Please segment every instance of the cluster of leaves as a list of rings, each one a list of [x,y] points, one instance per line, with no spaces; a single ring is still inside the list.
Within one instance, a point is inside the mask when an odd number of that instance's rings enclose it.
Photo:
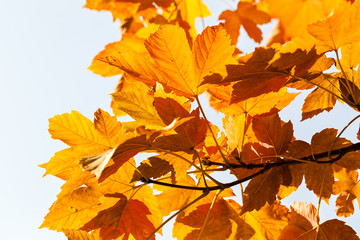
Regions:
[[[207,27],[198,35],[195,29],[195,18],[211,15],[206,6],[199,0],[87,0],[86,8],[110,11],[115,19],[121,20],[123,33],[121,41],[109,44],[95,58],[90,67],[93,72],[105,76],[121,75],[111,104],[115,117],[100,109],[95,112],[94,123],[76,111],[50,118],[50,131],[51,137],[62,141],[70,147],[58,152],[43,166],[47,172],[66,181],[41,226],[63,232],[70,240],[87,239],[155,239],[155,233],[161,233],[162,226],[174,218],[173,238],[181,239],[359,239],[354,230],[338,219],[320,222],[319,213],[320,202],[336,195],[336,215],[347,217],[354,213],[354,200],[360,201],[360,185],[358,175],[360,167],[360,145],[339,136],[356,118],[346,125],[342,131],[326,129],[314,134],[310,143],[294,139],[292,122],[282,122],[278,113],[297,97],[296,91],[314,89],[306,98],[302,108],[302,120],[311,118],[323,111],[331,111],[337,100],[360,112],[360,75],[357,69],[360,59],[360,1],[331,0],[287,0],[240,1],[235,10],[225,10],[218,18],[224,21],[216,26]],[[273,18],[279,21],[263,45],[248,55],[236,48],[241,26],[256,43],[264,42],[259,25],[269,23]],[[304,179],[307,188],[319,197],[318,207],[305,202],[294,202],[288,210],[280,201],[298,189]],[[206,93],[211,107],[224,114],[222,128],[210,123],[198,96]],[[214,176],[219,172],[233,176],[233,182],[222,182]],[[120,123],[116,117],[129,115],[134,121]],[[241,186],[241,195],[235,197],[231,187]],[[146,159],[136,163],[134,157],[140,155]]]

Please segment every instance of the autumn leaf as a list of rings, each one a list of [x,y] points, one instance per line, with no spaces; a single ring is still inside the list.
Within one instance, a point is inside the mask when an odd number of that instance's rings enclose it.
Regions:
[[[184,0],[175,0],[178,10],[179,10],[182,21],[183,21],[189,24],[191,30],[190,31],[191,35],[194,36],[195,34],[195,19],[199,17],[203,19],[203,18],[211,15],[211,14],[207,7],[202,1]]]
[[[147,207],[141,202],[139,200],[131,199],[128,200],[124,195],[120,194],[115,194],[110,196],[119,199],[114,206],[111,207],[98,213],[98,215],[84,225],[81,229],[87,231],[100,228],[100,235],[101,239],[106,240],[114,239],[123,235],[124,233],[123,239],[129,239],[130,234],[137,239],[146,239],[155,229],[154,225],[150,222],[147,216],[151,214]],[[154,235],[151,239],[155,239]]]
[[[291,204],[291,212],[289,218],[289,224],[282,230],[280,235],[279,240],[292,239],[302,239],[301,237],[310,232],[316,227],[318,220],[316,213],[316,209],[314,205],[310,203],[302,202],[295,202]],[[311,239],[313,238],[308,238]]]
[[[242,57],[238,60],[239,64],[237,65],[227,65],[227,69],[228,75],[224,78],[217,74],[206,77],[203,83],[220,84],[234,82],[232,93],[231,103],[242,101],[252,97],[256,97],[262,94],[273,92],[278,92],[290,78],[291,74],[298,76],[306,75],[308,70],[315,64],[320,55],[318,55],[314,49],[308,51],[298,49],[294,52],[284,52],[276,55],[277,50],[273,48],[256,48],[254,52],[248,55]]]
[[[227,10],[221,13],[218,20],[225,20],[225,28],[230,35],[232,40],[232,44],[236,44],[240,33],[240,27],[243,26],[249,37],[258,43],[260,43],[262,39],[262,34],[261,30],[256,26],[270,22],[270,16],[265,12],[257,8],[257,5],[253,4],[250,2],[243,2],[239,2],[235,11]]]
[[[76,111],[72,111],[71,114],[66,113],[62,115],[58,115],[49,120],[49,131],[52,137],[52,138],[61,140],[70,146],[77,149],[81,148],[94,149],[93,151],[103,151],[110,148],[109,144],[105,137],[99,134],[95,128],[94,124],[88,119]]]
[[[200,118],[200,113],[199,109],[196,109],[190,113],[177,102],[174,100],[169,98],[165,99],[161,98],[156,98],[154,104],[157,111],[160,117],[165,124],[171,123],[176,117],[185,118],[194,117],[174,130],[179,134],[169,136],[161,137],[157,139],[155,145],[161,148],[177,151],[176,147],[180,142],[184,146],[182,150],[188,151],[194,148],[203,142],[205,138],[207,130],[207,125],[205,119]],[[175,147],[175,149],[171,147]]]
[[[117,91],[118,92],[112,94],[113,101],[116,106],[117,110],[123,111],[135,120],[149,127],[161,128],[165,126],[165,125],[161,120],[154,106],[154,96],[146,85],[140,82],[135,81],[125,80],[123,82],[121,90]]]
[[[332,1],[327,0],[318,2],[308,1],[294,0],[286,1],[286,2],[279,0],[267,0],[270,15],[273,17],[278,18],[284,31],[284,38],[287,41],[292,38],[305,35],[307,32],[307,26],[312,23],[316,21],[324,18],[328,16],[337,5],[341,2],[340,0]]]
[[[58,199],[54,203],[46,217],[40,228],[46,227],[52,230],[56,230],[60,231],[63,229],[78,229],[82,227],[85,223],[93,218],[98,212],[100,203],[99,199],[103,194],[96,189],[85,187],[81,187],[76,189],[70,193]]]
[[[260,239],[264,238],[269,239],[278,239],[281,231],[285,228],[289,221],[288,216],[289,211],[285,206],[281,205],[277,202],[274,202],[274,204],[270,205],[267,204],[262,208],[258,211],[254,210],[246,213],[241,216],[244,221],[254,228],[255,232],[253,239]]]
[[[303,93],[305,100],[301,110],[292,104],[291,115],[302,114],[302,120],[330,111],[338,100],[350,106],[349,111],[360,111],[359,39],[360,9],[359,0],[325,0],[313,1],[291,0],[238,1],[233,9],[222,9],[219,19],[225,21],[208,27],[210,12],[201,0],[87,0],[84,7],[99,11],[108,11],[120,25],[121,40],[106,45],[93,59],[89,70],[104,77],[121,75],[112,96],[111,106],[115,117],[100,109],[95,112],[93,122],[75,110],[49,119],[49,132],[52,138],[63,142],[68,146],[54,155],[49,162],[39,166],[46,170],[45,175],[52,175],[65,180],[41,227],[62,232],[69,240],[154,239],[164,225],[173,219],[172,237],[181,240],[200,239],[277,239],[281,240],[298,239],[359,239],[353,229],[344,222],[334,219],[320,222],[321,211],[311,204],[304,202],[292,202],[289,209],[279,202],[297,191],[305,180],[304,186],[328,204],[332,194],[336,197],[334,210],[338,217],[347,217],[359,211],[354,201],[360,202],[359,170],[360,166],[360,144],[351,142],[343,137],[357,118],[345,123],[341,131],[331,128],[320,130],[311,137],[310,143],[295,138],[299,126],[293,126],[294,121],[283,122],[279,117],[298,94]],[[245,54],[236,49],[241,27],[256,44],[256,48]],[[276,23],[272,32],[264,44],[261,24]],[[126,115],[133,120],[120,122],[116,118]]]
[[[150,157],[147,161],[143,161],[140,165],[135,172],[133,177],[130,182],[138,181],[142,178],[151,179],[149,178],[155,179],[165,175],[171,171],[173,173],[172,174],[171,178],[174,179],[174,168],[170,165],[167,161],[155,156],[154,157]]]
[[[350,171],[343,168],[338,167],[334,166],[334,176],[338,179],[333,186],[333,194],[339,194],[336,200],[336,212],[338,216],[343,216],[348,217],[354,213],[354,204],[353,202],[357,197],[360,201],[360,196],[357,190],[359,185],[358,180],[358,171]]]
[[[308,26],[309,33],[319,40],[319,42],[330,50],[338,50],[342,46],[359,41],[360,36],[360,32],[357,27],[360,22],[360,4],[357,0],[353,5],[349,2],[345,1],[340,1],[339,5],[335,8],[334,12],[325,19],[320,20]]]
[[[69,240],[101,240],[101,239],[98,232],[92,232],[90,235],[88,232],[81,230],[65,229],[67,230],[63,230],[64,233],[68,239]]]
[[[197,239],[201,231],[205,239],[228,239],[230,235],[234,236],[234,239],[249,239],[254,232],[249,225],[242,220],[239,216],[229,204],[224,200],[218,200],[212,207],[206,226],[202,226],[207,215],[210,210],[210,203],[198,206],[197,208],[186,216],[177,218],[177,222],[196,228],[188,234],[184,239],[186,240],[193,239]],[[236,225],[235,229],[237,230],[236,234],[232,235],[233,224]]]
[[[302,120],[305,120],[314,116],[324,111],[329,111],[333,108],[335,104],[337,99],[334,94],[339,94],[339,85],[338,81],[330,76],[323,76],[322,81],[317,88],[308,95],[305,99],[302,109]]]
[[[39,166],[46,169],[46,173],[43,175],[45,176],[49,174],[53,175],[65,180],[71,177],[71,169],[77,165],[80,158],[79,156],[76,156],[75,151],[71,148],[67,148],[57,152],[47,163],[41,165]]]
[[[320,195],[327,199],[331,197],[332,191],[332,187],[334,183],[334,176],[332,168],[327,164],[318,164],[308,163],[306,167],[305,176],[305,181],[307,188],[313,191],[316,195]],[[325,129],[320,132],[315,134],[312,138],[311,143],[311,154],[314,154],[329,151],[331,146],[335,149],[341,148],[349,145],[350,143],[347,139],[341,138],[336,139],[337,132],[337,130],[333,129]],[[335,144],[333,146],[334,140],[336,140]],[[321,159],[316,159],[317,161],[321,161]],[[306,150],[309,151],[309,149]]]

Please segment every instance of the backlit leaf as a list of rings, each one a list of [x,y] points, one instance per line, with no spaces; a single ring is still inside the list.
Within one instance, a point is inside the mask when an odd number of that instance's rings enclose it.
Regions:
[[[117,194],[113,197],[119,198],[115,205],[109,208],[98,213],[99,214],[90,221],[84,225],[81,229],[88,231],[100,228],[100,235],[101,239],[106,240],[114,239],[123,235],[124,233],[123,239],[129,239],[130,234],[137,239],[146,239],[151,232],[155,230],[154,226],[149,220],[147,216],[151,214],[147,207],[141,202],[139,200],[131,199],[128,200],[123,194]],[[150,238],[155,240],[155,237]]]

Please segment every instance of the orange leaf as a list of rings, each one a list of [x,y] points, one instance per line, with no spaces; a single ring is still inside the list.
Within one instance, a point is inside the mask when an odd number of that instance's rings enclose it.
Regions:
[[[82,227],[81,230],[89,231],[100,228],[100,236],[102,240],[111,240],[124,235],[122,239],[126,240],[129,239],[130,234],[137,239],[146,239],[155,229],[154,225],[150,221],[147,216],[151,214],[148,208],[141,201],[134,199],[128,200],[124,195],[120,194],[115,194],[110,196],[119,198],[118,202],[113,206],[109,208],[98,213],[98,215],[91,220]],[[154,235],[153,237],[149,239],[155,239]]]
[[[244,239],[244,236],[248,238],[255,233],[250,226],[243,220],[239,216],[237,212],[229,205],[227,201],[223,199],[216,201],[212,208],[211,212],[206,225],[204,227],[203,225],[210,208],[211,203],[200,205],[193,211],[184,217],[179,216],[176,220],[177,222],[182,223],[188,226],[195,228],[196,229],[192,231],[183,239],[186,240],[196,239],[199,237],[200,231],[203,231],[202,235],[202,239],[227,239],[230,235],[234,234],[235,239]],[[236,224],[237,233],[232,233],[233,227],[231,226]]]
[[[271,18],[267,13],[263,11],[258,9],[256,5],[250,2],[239,2],[236,10],[234,11],[227,10],[221,13],[218,20],[225,19],[225,28],[231,36],[232,40],[232,44],[236,45],[238,38],[241,26],[243,26],[250,38],[254,39],[258,43],[260,43],[262,39],[262,34],[261,30],[257,26],[257,24],[264,24],[270,22]]]
[[[289,213],[289,210],[278,202],[273,203],[275,204],[269,205],[267,204],[262,208],[258,211],[254,210],[250,212],[247,212],[240,217],[255,230],[255,234],[251,239],[278,239],[281,231],[285,228],[289,221],[288,217]]]
[[[191,51],[189,46],[187,43],[185,32],[181,28],[174,26],[169,25],[161,27],[145,41],[145,45],[151,56],[155,61],[157,66],[166,78],[161,79],[161,83],[177,92],[182,93],[180,94],[191,98],[196,95],[196,89],[198,84],[195,78],[195,70]]]
[[[190,113],[174,100],[169,98],[165,99],[161,98],[155,98],[155,107],[158,113],[165,124],[171,123],[174,119],[178,117],[182,118],[193,117],[193,118],[176,128],[174,129],[179,135],[167,136],[161,138],[165,139],[163,143],[164,145],[168,141],[173,142],[175,146],[179,144],[184,146],[184,149],[190,150],[203,142],[205,138],[207,130],[207,125],[205,119],[200,118],[200,114],[198,108]],[[162,141],[160,137],[157,141],[157,145]]]
[[[101,240],[100,236],[98,231],[92,232],[90,235],[88,232],[81,230],[67,229],[62,230],[68,239],[69,240]]]
[[[285,1],[277,0],[267,0],[270,15],[273,17],[278,18],[284,30],[285,34],[284,39],[290,39],[296,37],[305,35],[307,32],[307,25],[324,18],[327,17],[341,0],[325,0],[316,2],[312,1],[292,0]]]
[[[295,202],[290,205],[291,207],[290,220],[288,225],[282,231],[279,240],[284,240],[307,239],[315,239],[313,238],[300,238],[304,235],[312,231],[316,227],[318,218],[317,218],[315,205],[304,202]]]
[[[359,41],[360,37],[360,31],[358,27],[360,23],[360,3],[358,0],[352,4],[347,1],[340,1],[339,5],[335,9],[333,13],[329,15],[326,19],[321,20],[308,26],[309,33],[319,40],[320,44],[328,48],[328,50],[338,50],[341,46]]]
[[[46,217],[40,228],[46,227],[52,230],[56,230],[60,231],[63,229],[78,229],[84,225],[84,223],[92,219],[97,213],[99,209],[99,199],[102,195],[97,189],[86,187],[81,187],[76,189],[70,193],[61,197],[55,201]]]

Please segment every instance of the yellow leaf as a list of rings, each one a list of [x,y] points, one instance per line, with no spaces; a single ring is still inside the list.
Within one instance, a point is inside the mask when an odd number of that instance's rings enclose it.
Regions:
[[[200,0],[176,0],[177,4],[177,8],[179,9],[181,16],[182,19],[189,24],[191,28],[190,31],[191,35],[194,36],[196,35],[195,24],[195,20],[198,16],[199,17],[203,18],[211,15],[210,11],[208,9],[204,3]]]
[[[140,124],[147,125],[145,126],[160,128],[165,126],[165,125],[159,116],[154,106],[154,98],[152,93],[147,86],[140,82],[135,81],[125,80],[122,87],[120,91],[112,94],[112,97],[117,109],[122,111],[126,113]]]
[[[46,168],[46,174],[45,172],[44,176],[50,174],[58,177],[65,180],[66,179],[70,178],[71,174],[71,169],[76,166],[77,166],[79,161],[82,158],[79,156],[77,156],[74,150],[70,148],[68,148],[60,151],[56,153],[55,154],[49,161],[50,162],[40,165],[40,167]]]
[[[147,41],[145,41],[145,45],[160,71],[164,74],[165,78],[161,79],[161,83],[174,90],[179,92],[184,95],[192,98],[196,95],[195,91],[198,85],[198,83],[195,77],[195,71],[192,54],[189,46],[187,42],[184,30],[178,27],[170,25],[161,26],[158,31],[151,35]]]
[[[101,240],[100,236],[99,235],[99,231],[94,231],[89,234],[88,232],[82,230],[68,229],[64,229],[63,231],[66,236],[68,239],[69,240]]]
[[[323,80],[319,84],[322,88],[318,87],[306,97],[305,101],[302,108],[302,120],[310,118],[324,111],[324,110],[329,111],[332,109],[336,102],[336,98],[333,94],[339,94],[339,84],[336,78],[327,75],[323,75],[317,80]]]
[[[328,16],[341,0],[326,0],[314,1],[292,0],[283,1],[281,0],[267,0],[268,4],[270,15],[279,19],[283,28],[285,32],[285,39],[290,39],[295,37],[302,36],[307,33],[307,25],[324,18]]]
[[[64,196],[63,196],[56,201],[54,203],[50,209],[50,212],[46,216],[44,221],[40,227],[41,228],[47,227],[51,230],[56,230],[60,231],[63,229],[78,229],[83,226],[83,224],[89,221],[96,216],[99,209],[99,199],[102,194],[98,190],[91,188],[85,187],[81,187]]]
[[[332,13],[325,19],[312,24],[308,26],[309,33],[319,40],[319,45],[322,45],[328,48],[328,50],[337,50],[344,45],[356,42],[360,40],[360,31],[359,27],[360,21],[360,2],[358,1],[353,3],[346,1],[341,1]]]
[[[127,52],[132,51],[138,54],[146,55],[147,53],[143,43],[142,39],[132,34],[123,34],[121,41],[116,42],[106,45],[104,50],[97,54],[88,69],[95,73],[105,77],[108,77],[121,74],[123,71],[117,67],[108,64],[100,60],[104,57],[114,52]]]
[[[110,148],[108,141],[103,136],[99,134],[94,125],[91,121],[76,111],[72,111],[71,114],[66,113],[62,115],[58,115],[50,119],[49,120],[49,131],[53,139],[59,139],[68,145],[79,150],[81,148],[88,152],[90,148],[93,151],[98,151],[100,152]]]
[[[195,66],[197,77],[197,86],[202,81],[204,76],[209,75],[213,73],[219,73],[222,75],[226,75],[226,70],[225,65],[230,64],[236,64],[235,58],[231,57],[235,49],[235,45],[231,45],[231,39],[222,25],[217,25],[219,26],[208,27],[205,29],[203,31],[195,40],[193,48],[193,54]],[[200,91],[198,95],[202,92]]]
[[[94,124],[97,131],[106,138],[110,147],[114,147],[119,143],[120,139],[120,134],[124,134],[125,133],[121,130],[122,126],[120,122],[118,122],[116,117],[112,116],[108,113],[100,109],[98,109],[94,114]]]
[[[288,209],[284,206],[280,205],[280,204],[276,202],[271,205],[266,204],[264,207],[257,211],[255,210],[248,212],[241,216],[242,219],[252,227],[255,231],[255,235],[250,239],[264,239],[275,240],[279,238],[281,232],[289,222],[287,215],[288,215]]]

